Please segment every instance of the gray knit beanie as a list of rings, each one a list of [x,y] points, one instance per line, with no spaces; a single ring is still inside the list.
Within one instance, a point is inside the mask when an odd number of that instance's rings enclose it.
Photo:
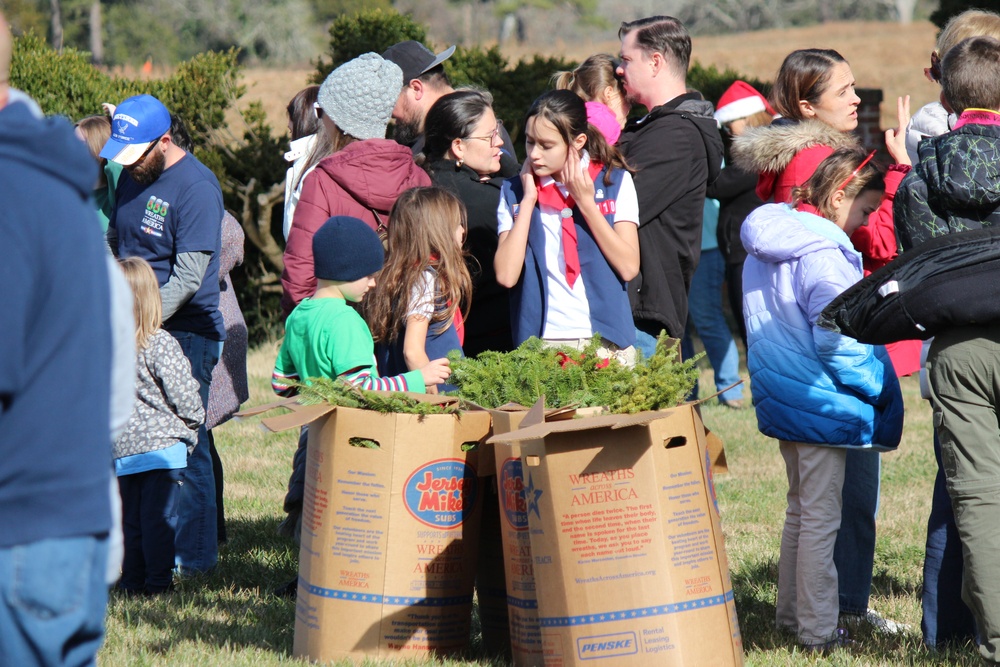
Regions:
[[[318,94],[318,105],[343,132],[361,140],[385,137],[386,129],[394,107],[401,91],[403,76],[399,66],[375,53],[366,53],[343,64],[330,73],[322,84]]]

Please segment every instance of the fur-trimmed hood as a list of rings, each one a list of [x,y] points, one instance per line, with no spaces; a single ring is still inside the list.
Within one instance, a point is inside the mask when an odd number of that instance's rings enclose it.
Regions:
[[[768,126],[749,129],[741,135],[733,139],[731,154],[734,163],[745,171],[759,174],[767,172],[776,173],[783,171],[800,151],[816,145],[826,145],[834,150],[859,144],[854,134],[839,131],[818,120],[794,121],[780,119]]]

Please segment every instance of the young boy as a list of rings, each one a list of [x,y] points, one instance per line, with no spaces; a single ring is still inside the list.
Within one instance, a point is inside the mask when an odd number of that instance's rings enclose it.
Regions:
[[[450,373],[447,359],[432,360],[422,368],[392,377],[382,378],[377,374],[373,340],[367,324],[347,302],[359,303],[375,284],[373,276],[383,266],[384,254],[378,235],[360,219],[346,216],[338,216],[329,219],[314,235],[313,244],[317,290],[311,298],[304,299],[291,313],[286,322],[286,335],[278,355],[272,377],[272,389],[281,396],[291,394],[290,381],[321,377],[342,377],[363,389],[420,392],[447,379]]]
[[[964,551],[963,598],[972,611],[978,626],[981,656],[990,663],[1000,662],[1000,491],[1000,431],[997,427],[997,411],[1000,395],[1000,320],[979,325],[958,327],[934,337],[927,360],[934,420],[941,443],[943,467]],[[997,170],[1000,137],[1000,41],[986,36],[964,40],[945,53],[942,65],[942,104],[959,116],[952,132],[923,140],[918,146],[919,163],[904,179],[895,198],[894,216],[897,233],[904,251],[930,238],[1000,224],[1000,174]],[[963,300],[999,299],[1000,290],[987,278],[979,295],[958,294],[948,308],[959,308]]]

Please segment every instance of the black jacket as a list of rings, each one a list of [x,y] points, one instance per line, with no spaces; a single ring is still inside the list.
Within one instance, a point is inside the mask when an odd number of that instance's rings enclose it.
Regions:
[[[493,261],[498,243],[497,224],[497,212],[500,199],[500,188],[506,176],[518,174],[519,167],[514,163],[485,182],[480,182],[478,173],[466,166],[457,169],[453,160],[436,160],[427,165],[433,183],[452,192],[465,204],[468,221],[466,248],[470,253],[469,266],[473,281],[473,296],[466,327],[466,336],[463,350],[467,356],[473,356],[484,350],[509,351],[512,347],[508,290],[497,284]]]
[[[1000,162],[1000,126],[970,123],[948,133],[922,140],[918,147],[919,161],[903,180],[895,196],[893,212],[898,239],[904,251],[930,239],[951,233],[987,227],[1000,223]]]
[[[822,327],[870,344],[884,344],[913,339],[926,339],[955,327],[977,325],[1000,321],[1000,303],[995,277],[1000,269],[1000,225],[949,234],[930,240],[903,254],[842,293],[825,308],[817,322]]]
[[[747,255],[740,238],[740,230],[743,222],[752,211],[764,203],[756,193],[758,178],[756,173],[745,171],[735,164],[727,157],[726,164],[716,181],[708,186],[707,196],[720,202],[719,218],[717,230],[717,239],[720,250],[728,264],[742,264]]]
[[[692,277],[700,257],[702,220],[706,186],[717,178],[721,167],[723,148],[711,104],[702,100],[698,93],[687,93],[655,108],[645,117],[626,125],[618,145],[633,168],[639,206],[640,273],[628,286],[634,319],[652,322],[664,328],[671,336],[679,338],[683,334],[688,312],[687,297]]]

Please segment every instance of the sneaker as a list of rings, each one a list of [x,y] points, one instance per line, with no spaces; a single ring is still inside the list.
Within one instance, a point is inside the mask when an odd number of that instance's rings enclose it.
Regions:
[[[853,641],[849,639],[849,634],[846,628],[837,628],[832,639],[828,641],[816,644],[802,644],[801,648],[807,652],[821,653],[825,654],[831,651],[846,647],[852,645]]]
[[[876,632],[887,635],[893,635],[902,634],[910,631],[910,626],[906,624],[888,619],[884,617],[876,611],[870,608],[863,614],[841,614],[840,618],[841,622],[850,627],[852,626],[856,628],[864,623],[870,627]]]

